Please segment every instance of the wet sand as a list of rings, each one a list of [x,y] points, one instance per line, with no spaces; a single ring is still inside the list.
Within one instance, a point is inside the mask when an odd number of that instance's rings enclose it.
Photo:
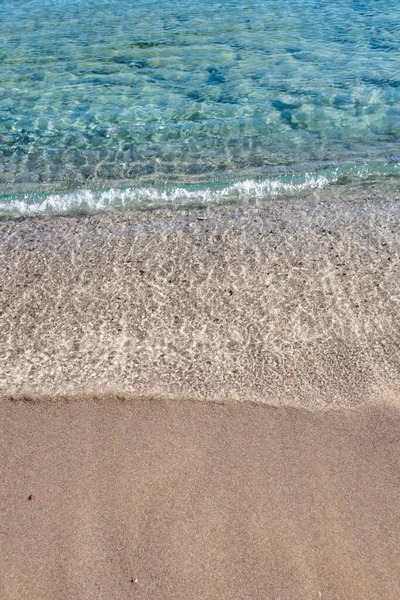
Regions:
[[[13,600],[141,598],[145,599],[382,600],[399,598],[400,489],[399,198],[367,194],[341,201],[325,199],[275,202],[260,208],[219,207],[214,209],[0,221],[0,494],[1,528],[0,597]]]
[[[195,599],[398,600],[400,588],[400,413],[397,406],[366,407],[351,411],[312,412],[301,409],[244,404],[224,405],[201,402],[78,398],[73,401],[27,402],[3,401],[0,407],[2,483],[0,490],[2,564],[0,596],[8,600],[101,599]]]
[[[345,201],[292,200],[275,202],[259,208],[222,207],[200,211],[162,211],[93,216],[86,218],[50,218],[0,222],[0,392],[18,394],[130,393],[172,398],[183,396],[206,400],[247,401],[320,408],[353,407],[384,392],[399,393],[400,196],[358,195]]]

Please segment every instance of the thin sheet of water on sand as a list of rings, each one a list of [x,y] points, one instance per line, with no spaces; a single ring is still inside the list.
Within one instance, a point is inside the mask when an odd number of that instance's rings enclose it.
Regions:
[[[399,350],[400,208],[398,195],[363,193],[340,200],[330,197],[275,202],[259,208],[224,207],[205,210],[138,212],[81,217],[32,219],[0,222],[0,300],[3,308],[0,317],[0,390],[9,393],[65,394],[103,392],[221,400],[263,402],[325,408],[356,405],[382,392],[399,392],[400,354]]]

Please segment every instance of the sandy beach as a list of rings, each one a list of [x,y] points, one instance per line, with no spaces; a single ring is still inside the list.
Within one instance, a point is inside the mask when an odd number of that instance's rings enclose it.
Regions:
[[[3,402],[0,407],[2,482],[0,492],[2,553],[0,595],[8,600],[93,599],[195,599],[397,600],[399,593],[400,504],[399,500],[400,414],[397,406],[378,406],[349,411],[312,412],[301,409],[244,404],[222,405],[202,402],[88,399],[52,402]]]
[[[386,600],[399,598],[400,490],[399,333],[399,197],[367,194],[339,201],[326,198],[277,201],[260,208],[232,207],[6,221],[0,222],[0,358],[1,544],[0,596],[8,600],[85,599],[149,599]]]
[[[371,192],[340,200],[323,198],[276,201],[259,208],[226,206],[196,211],[166,210],[80,217],[30,219],[0,222],[0,332],[0,391],[7,394],[130,393],[158,397],[257,402],[319,408],[353,407],[382,392],[399,392],[399,279],[399,195],[375,195]]]
[[[400,1],[194,0],[0,0],[0,600],[400,600]]]

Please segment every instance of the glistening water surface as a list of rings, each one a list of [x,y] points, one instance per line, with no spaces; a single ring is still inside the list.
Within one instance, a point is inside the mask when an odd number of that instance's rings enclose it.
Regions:
[[[251,0],[198,0],[0,0],[0,212],[70,211],[77,207],[140,206],[248,200],[298,192],[339,183],[396,181],[400,173],[400,5],[398,0]]]

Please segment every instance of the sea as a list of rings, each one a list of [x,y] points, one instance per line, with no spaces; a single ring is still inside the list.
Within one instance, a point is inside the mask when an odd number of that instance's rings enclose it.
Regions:
[[[170,207],[196,207],[234,203],[252,205],[328,189],[355,192],[374,186],[398,189],[400,178],[400,1],[394,0],[98,0],[0,0],[0,217],[14,217],[47,214],[56,215]]]

